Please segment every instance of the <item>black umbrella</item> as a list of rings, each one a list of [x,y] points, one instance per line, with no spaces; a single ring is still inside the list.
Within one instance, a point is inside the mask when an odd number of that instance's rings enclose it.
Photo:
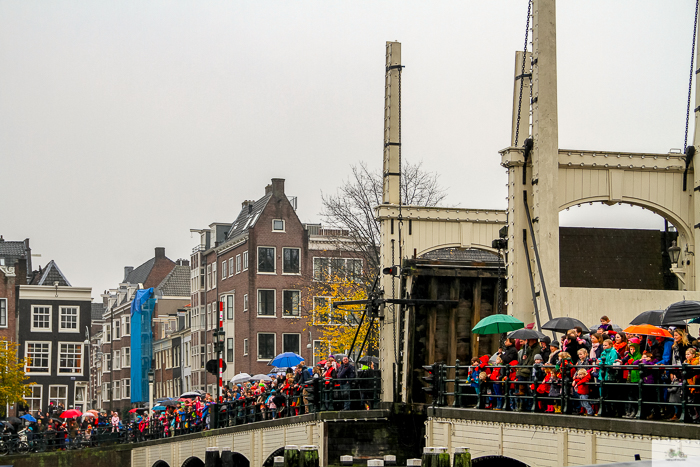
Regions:
[[[665,310],[651,310],[643,312],[633,319],[630,323],[630,325],[638,325],[647,324],[655,326],[662,326],[662,317]],[[664,326],[686,326],[685,322],[681,320],[673,320],[675,321],[663,323]]]
[[[514,331],[508,334],[508,338],[525,340],[532,339],[541,339],[546,336],[542,333],[533,329],[522,328]]]
[[[380,360],[376,357],[372,356],[364,356],[358,360],[358,363],[364,364],[368,364],[371,362],[378,366]]]
[[[160,405],[165,406],[180,406],[181,404],[181,402],[176,400],[167,400],[161,402]]]
[[[16,417],[7,417],[7,421],[15,425],[19,425],[23,423],[23,420],[20,419]]]
[[[667,307],[662,317],[662,324],[670,323],[679,320],[686,320],[700,317],[700,301],[684,300],[672,304]]]
[[[589,327],[589,332],[594,333],[598,332],[599,328],[600,328],[600,324],[596,324],[594,325]],[[623,328],[616,324],[611,324],[612,330],[616,332],[623,332]]]
[[[549,321],[542,326],[542,329],[550,330],[560,332],[565,332],[579,326],[583,330],[588,329],[586,325],[577,319],[569,317],[558,317],[560,318],[555,318]]]

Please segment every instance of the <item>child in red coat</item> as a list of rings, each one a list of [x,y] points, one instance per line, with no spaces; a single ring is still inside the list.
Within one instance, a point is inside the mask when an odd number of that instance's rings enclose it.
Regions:
[[[593,411],[591,405],[587,400],[589,397],[589,388],[588,384],[591,380],[590,374],[584,369],[579,369],[576,374],[572,383],[574,389],[572,396],[581,400],[580,404],[586,411],[586,415],[593,415]],[[574,408],[574,414],[580,410],[580,406]]]

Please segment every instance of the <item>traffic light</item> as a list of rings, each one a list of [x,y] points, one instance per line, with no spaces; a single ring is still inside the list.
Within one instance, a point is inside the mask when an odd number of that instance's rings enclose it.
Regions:
[[[426,386],[422,387],[422,389],[426,394],[430,395],[435,399],[437,395],[438,369],[437,363],[431,365],[424,365],[423,369],[428,373],[420,379],[429,384]]]
[[[397,265],[392,265],[394,266],[383,268],[382,272],[385,275],[399,276],[399,266]]]

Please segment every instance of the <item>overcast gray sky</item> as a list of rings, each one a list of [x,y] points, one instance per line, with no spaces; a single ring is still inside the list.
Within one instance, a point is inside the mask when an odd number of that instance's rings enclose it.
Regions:
[[[3,0],[0,4],[0,233],[8,240],[31,239],[36,265],[55,259],[74,286],[93,286],[93,297],[120,282],[125,265],[137,266],[151,257],[155,246],[164,246],[170,259],[187,258],[197,241],[188,230],[234,219],[244,199],[258,199],[273,176],[286,179],[287,194],[300,197],[298,213],[303,222],[319,222],[320,192],[331,193],[349,175],[349,166],[363,160],[374,169],[381,167],[382,147],[385,40],[403,42],[403,156],[439,174],[450,204],[465,207],[506,208],[506,176],[497,151],[509,145],[514,52],[523,48],[527,0],[455,1],[60,1]],[[660,152],[683,146],[695,1],[593,0],[585,1],[558,1],[558,49],[560,148]],[[580,207],[562,215],[562,225],[608,225],[622,227],[658,227],[660,222],[630,207],[598,212]]]

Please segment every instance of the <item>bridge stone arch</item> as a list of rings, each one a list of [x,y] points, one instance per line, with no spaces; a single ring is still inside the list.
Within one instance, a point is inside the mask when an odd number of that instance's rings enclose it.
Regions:
[[[274,457],[280,456],[284,456],[285,447],[280,447],[272,452],[266,459],[264,463],[263,462],[263,467],[272,467],[274,464]]]
[[[529,467],[528,465],[522,462],[512,458],[504,456],[498,455],[494,455],[492,456],[484,456],[472,459],[472,465],[475,467]]]
[[[194,456],[188,458],[183,462],[182,467],[204,467],[204,461],[198,457]]]
[[[243,454],[239,452],[232,452],[233,465],[237,467],[250,467],[250,460]]]
[[[170,467],[168,463],[166,461],[162,460],[159,460],[155,462],[152,467]]]

